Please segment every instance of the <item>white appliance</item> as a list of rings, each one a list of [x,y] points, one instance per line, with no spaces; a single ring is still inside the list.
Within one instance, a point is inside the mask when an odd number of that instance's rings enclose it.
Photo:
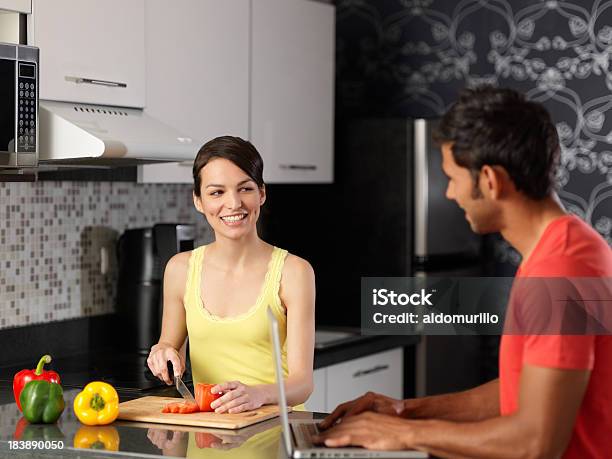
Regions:
[[[54,170],[59,166],[78,166],[101,167],[185,161],[193,161],[200,144],[175,129],[147,114],[144,109],[144,99],[131,105],[126,98],[120,99],[110,97],[117,90],[129,90],[144,94],[144,80],[126,83],[90,78],[88,72],[72,74],[66,69],[65,84],[72,89],[46,101],[44,92],[45,82],[49,80],[52,68],[64,48],[63,42],[48,38],[40,47],[24,46],[26,42],[36,44],[32,2],[15,0],[0,5],[0,41],[10,41],[15,44],[2,44],[0,51],[2,84],[0,107],[1,112],[0,171],[10,167],[12,173],[22,174],[26,171]],[[73,102],[84,89],[100,95],[93,103]],[[51,29],[57,33],[57,28],[71,27],[64,17],[56,14],[51,20]],[[75,55],[68,58],[76,68],[87,67],[81,60],[87,57]],[[45,3],[36,3],[49,8],[39,12],[41,18],[49,15],[57,5],[50,6]],[[64,4],[65,14],[75,9],[77,15],[79,3]],[[130,108],[115,106],[124,100]],[[94,4],[81,5],[87,12]],[[33,84],[26,82],[26,78],[34,78]],[[144,35],[141,41],[144,60]],[[33,89],[26,89],[25,84],[32,85]],[[33,67],[23,61],[29,59]],[[84,40],[91,38],[85,35]],[[39,47],[42,64],[39,58]]]
[[[127,165],[174,161],[193,160],[200,146],[189,137],[183,135],[171,127],[150,116],[141,109],[52,101],[40,101],[40,164],[99,165]]]

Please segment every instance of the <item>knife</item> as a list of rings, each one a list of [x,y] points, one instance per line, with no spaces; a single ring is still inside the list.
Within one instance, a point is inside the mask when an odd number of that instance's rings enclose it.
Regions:
[[[181,376],[179,375],[175,375],[175,382],[176,388],[183,398],[189,403],[197,404],[196,400],[182,380]]]

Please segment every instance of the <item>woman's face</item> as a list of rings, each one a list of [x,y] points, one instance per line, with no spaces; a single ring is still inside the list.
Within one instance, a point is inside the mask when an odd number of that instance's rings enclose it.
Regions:
[[[194,194],[194,203],[198,211],[203,214],[215,232],[216,236],[223,236],[232,239],[239,239],[249,233],[256,230],[256,224],[260,211],[260,207],[265,201],[265,188],[260,189],[257,185],[245,172],[232,162],[223,158],[215,158],[209,162],[200,170],[201,188],[199,197]]]

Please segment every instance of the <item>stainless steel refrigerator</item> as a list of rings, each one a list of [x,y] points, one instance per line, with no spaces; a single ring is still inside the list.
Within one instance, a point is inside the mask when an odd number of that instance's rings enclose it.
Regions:
[[[262,212],[261,233],[266,240],[307,259],[314,267],[317,285],[316,325],[347,327],[360,327],[360,290],[362,277],[411,276],[471,276],[481,274],[480,237],[472,233],[461,209],[445,197],[447,182],[441,168],[441,153],[430,137],[436,120],[397,118],[361,118],[336,121],[335,171],[333,184],[273,185],[268,186],[268,199]],[[471,337],[437,337],[424,339],[417,353],[418,372],[406,377],[415,379],[417,391],[433,393],[468,386],[479,377],[478,363],[479,342]],[[437,374],[445,368],[456,373],[453,378],[445,378]],[[447,383],[457,381],[451,388]]]
[[[356,267],[351,270],[351,284],[355,285],[360,276],[460,277],[482,275],[481,237],[472,232],[463,212],[456,203],[446,198],[448,180],[441,169],[442,157],[438,146],[431,139],[438,119],[397,119],[362,119],[350,121],[344,133],[348,157],[340,159],[340,167],[350,175],[343,179],[349,183],[348,190],[367,190],[368,197],[357,200],[361,204],[349,211],[373,222],[371,230],[366,230],[368,225],[359,225],[360,256],[351,263]],[[405,376],[414,378],[416,396],[464,389],[479,384],[491,363],[487,361],[487,339],[473,336],[423,336],[416,350],[414,374]]]
[[[437,120],[415,119],[412,124],[414,136],[413,173],[414,197],[414,235],[413,276],[424,277],[475,277],[483,275],[482,239],[471,230],[463,212],[456,203],[446,198],[448,179],[442,171],[442,156],[438,146],[432,140],[432,131],[436,128]],[[475,336],[423,336],[417,347],[415,369],[415,391],[417,396],[431,395],[467,389],[482,383],[495,372],[496,356],[495,338]]]

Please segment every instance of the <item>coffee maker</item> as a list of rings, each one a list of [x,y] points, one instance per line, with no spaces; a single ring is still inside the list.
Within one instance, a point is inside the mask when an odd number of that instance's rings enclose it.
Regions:
[[[116,306],[120,326],[122,349],[126,351],[136,351],[142,354],[148,354],[151,346],[157,342],[160,336],[163,305],[163,276],[166,265],[170,258],[177,253],[194,249],[195,229],[191,224],[165,223],[151,227],[126,230],[119,239],[117,247],[118,269],[117,301]]]

